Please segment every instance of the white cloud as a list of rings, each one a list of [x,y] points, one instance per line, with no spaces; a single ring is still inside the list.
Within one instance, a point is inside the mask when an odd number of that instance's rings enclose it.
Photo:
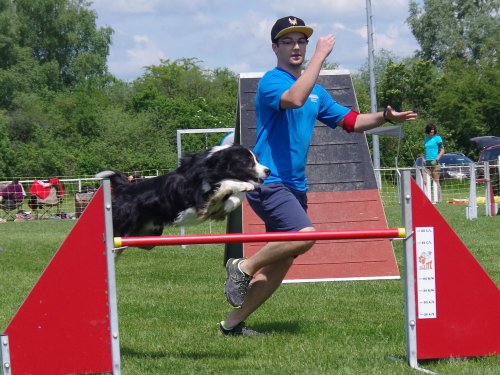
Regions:
[[[345,25],[341,23],[337,22],[333,24],[333,29],[336,30],[345,30],[347,29]]]
[[[130,36],[122,34],[120,36],[121,44],[128,46],[112,51],[108,61],[109,70],[112,72],[119,71],[120,73],[120,78],[127,80],[133,80],[143,73],[146,66],[154,65],[158,65],[161,59],[167,58],[166,56],[160,47],[147,36],[145,35],[134,35]]]
[[[110,25],[115,31],[108,64],[111,72],[121,79],[134,79],[144,72],[143,67],[159,63],[160,59],[196,58],[202,61],[205,68],[227,67],[235,72],[264,71],[275,65],[275,56],[271,51],[270,32],[276,18],[292,14],[301,17],[315,30],[308,48],[307,59],[311,56],[319,36],[334,32],[337,38],[335,48],[328,61],[338,63],[354,72],[365,63],[367,54],[366,0],[311,0],[307,2],[296,0],[255,0],[246,2],[230,0],[96,0],[92,7],[98,11],[98,25]],[[404,20],[408,17],[407,0],[372,0],[375,50],[382,48],[392,51],[396,55],[409,56],[417,46]]]
[[[338,0],[334,1],[328,0],[302,1],[304,0],[274,0],[270,7],[275,11],[284,16],[289,15],[294,15],[303,19],[307,22],[311,22],[310,19],[326,18],[324,17],[340,19],[342,16],[348,14],[355,14],[361,11],[364,13],[365,5],[365,0]]]
[[[132,14],[153,13],[160,0],[95,0],[91,3],[93,3],[92,8],[98,9],[104,13],[127,14]]]
[[[361,38],[365,40],[367,40],[367,34],[368,30],[366,26],[362,26],[351,30],[353,33],[357,35]]]
[[[200,12],[206,10],[221,8],[228,0],[93,0],[91,8],[97,9],[101,12],[112,14],[111,13],[120,15],[145,14],[150,14],[167,13],[173,16],[192,14],[194,12]]]

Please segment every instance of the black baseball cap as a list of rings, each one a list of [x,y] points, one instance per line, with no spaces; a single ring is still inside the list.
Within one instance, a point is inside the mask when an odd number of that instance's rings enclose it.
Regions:
[[[313,29],[305,24],[303,20],[297,17],[293,16],[289,16],[278,19],[274,25],[271,31],[271,39],[274,44],[280,37],[286,34],[293,32],[299,32],[305,34],[308,39],[313,33]]]

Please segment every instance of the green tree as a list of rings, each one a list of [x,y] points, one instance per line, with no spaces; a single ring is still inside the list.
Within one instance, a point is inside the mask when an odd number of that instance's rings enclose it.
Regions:
[[[405,94],[408,90],[408,70],[405,64],[401,63],[394,63],[390,62],[386,66],[386,71],[382,79],[378,88],[379,96],[379,106],[383,108],[389,105],[398,110],[402,110],[405,100]]]
[[[107,73],[106,60],[108,55],[112,32],[111,28],[96,28],[96,12],[88,9],[91,3],[81,0],[14,0],[18,25],[20,47],[27,47],[31,49],[34,57],[40,65],[57,63],[60,84],[64,86],[70,86],[90,78],[103,76]]]
[[[378,87],[378,91],[380,106],[384,107],[389,104],[398,109],[411,109],[416,111],[425,116],[434,105],[436,92],[436,81],[438,78],[438,72],[431,62],[416,58],[414,59],[407,59],[399,63],[394,63],[391,61],[386,65],[386,69]]]
[[[172,146],[176,141],[176,130],[181,129],[232,127],[235,123],[237,82],[234,74],[226,69],[204,70],[201,66],[201,62],[196,59],[180,59],[175,61],[163,60],[160,65],[148,67],[145,74],[133,83],[133,92],[126,106],[127,110],[137,113],[147,113],[153,125]],[[189,144],[185,145],[189,150]]]
[[[15,164],[15,157],[11,142],[10,141],[7,126],[7,120],[6,115],[4,111],[0,111],[0,169],[0,176],[6,177],[9,176],[15,176],[12,172],[12,168]]]
[[[380,50],[375,57],[375,74],[377,89],[377,102],[379,111],[389,104],[398,109],[407,109],[416,108],[411,101],[409,86],[412,82],[412,60],[400,60],[390,52],[385,50]],[[412,166],[416,156],[420,152],[421,134],[421,121],[402,126],[406,138],[402,139],[386,136],[379,136],[381,167]],[[366,62],[357,74],[353,75],[353,80],[359,105],[361,112],[371,112],[371,102],[369,90],[369,71],[368,66]]]
[[[359,70],[359,72],[353,75],[353,81],[355,88],[359,106],[361,112],[371,112],[370,83],[370,73],[368,63],[367,61]],[[374,69],[377,92],[377,104],[379,109],[384,107],[384,104],[380,100],[383,95],[383,90],[381,89],[381,85],[384,80],[387,73],[387,66],[396,62],[398,59],[392,52],[382,49],[376,52],[374,63]]]
[[[434,105],[436,93],[436,81],[438,78],[438,72],[436,68],[429,60],[413,59],[407,61],[408,66],[407,90],[405,93],[405,100],[409,108],[416,110],[421,116],[426,116]]]
[[[442,78],[438,81],[435,102],[431,113],[438,123],[445,127],[451,139],[455,141],[459,149],[471,155],[477,155],[477,147],[470,142],[470,138],[482,135],[493,135],[500,136],[500,106],[500,88],[498,84],[500,77],[500,72],[496,66],[472,66],[460,60],[456,60],[447,64]]]
[[[497,49],[500,38],[500,27],[498,15],[500,11],[500,0],[459,0],[455,1],[443,0],[424,0],[422,8],[415,0],[410,0],[410,14],[407,20],[414,35],[420,45],[422,57],[441,66],[448,60],[461,59],[470,62],[475,62],[482,59],[498,59]]]
[[[420,62],[412,76],[421,82],[416,85],[412,81],[412,99],[417,105],[426,120],[435,122],[444,136],[447,150],[464,152],[472,156],[477,156],[477,147],[470,142],[470,138],[479,135],[500,135],[499,114],[498,104],[500,99],[498,59],[498,41],[500,37],[499,0],[459,0],[455,1],[437,0],[424,0],[420,7],[415,0],[410,2],[410,14],[408,22],[421,48],[420,54],[425,60]]]
[[[18,44],[18,34],[17,25],[15,21],[15,11],[11,0],[0,0],[0,69],[10,66],[15,60],[15,49]]]

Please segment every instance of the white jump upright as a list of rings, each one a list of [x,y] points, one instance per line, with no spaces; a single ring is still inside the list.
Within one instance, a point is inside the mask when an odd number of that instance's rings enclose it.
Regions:
[[[441,201],[442,197],[441,188],[439,184],[432,178],[430,173],[428,173],[425,167],[418,167],[415,169],[416,173],[416,179],[417,183],[421,188],[430,201],[437,203]]]
[[[414,239],[413,235],[412,212],[412,200],[409,173],[408,171],[402,171],[402,177],[401,196],[400,200],[402,208],[402,218],[407,237],[404,242],[403,257],[404,272],[405,308],[406,351],[408,364],[413,368],[419,369],[417,354],[416,308],[415,297],[415,280],[413,248],[413,243]],[[420,173],[417,169],[417,175]]]
[[[478,215],[477,192],[477,183],[484,183],[484,194],[485,216],[496,216],[498,211],[498,206],[495,200],[493,184],[491,177],[489,161],[485,161],[483,167],[484,174],[483,178],[478,179],[476,176],[477,167],[473,164],[470,165],[470,179],[469,202],[466,208],[466,218],[470,220],[477,219]]]
[[[470,181],[469,196],[469,200],[468,205],[466,208],[466,219],[473,220],[478,218],[477,194],[476,168],[475,164],[471,163],[470,166],[470,176],[469,183]]]

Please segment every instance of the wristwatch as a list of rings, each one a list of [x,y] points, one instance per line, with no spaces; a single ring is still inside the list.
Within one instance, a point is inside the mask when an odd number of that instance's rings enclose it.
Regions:
[[[389,119],[388,120],[387,113],[387,108],[385,108],[383,112],[383,118],[385,122],[388,122],[392,124],[395,124],[395,122]]]

